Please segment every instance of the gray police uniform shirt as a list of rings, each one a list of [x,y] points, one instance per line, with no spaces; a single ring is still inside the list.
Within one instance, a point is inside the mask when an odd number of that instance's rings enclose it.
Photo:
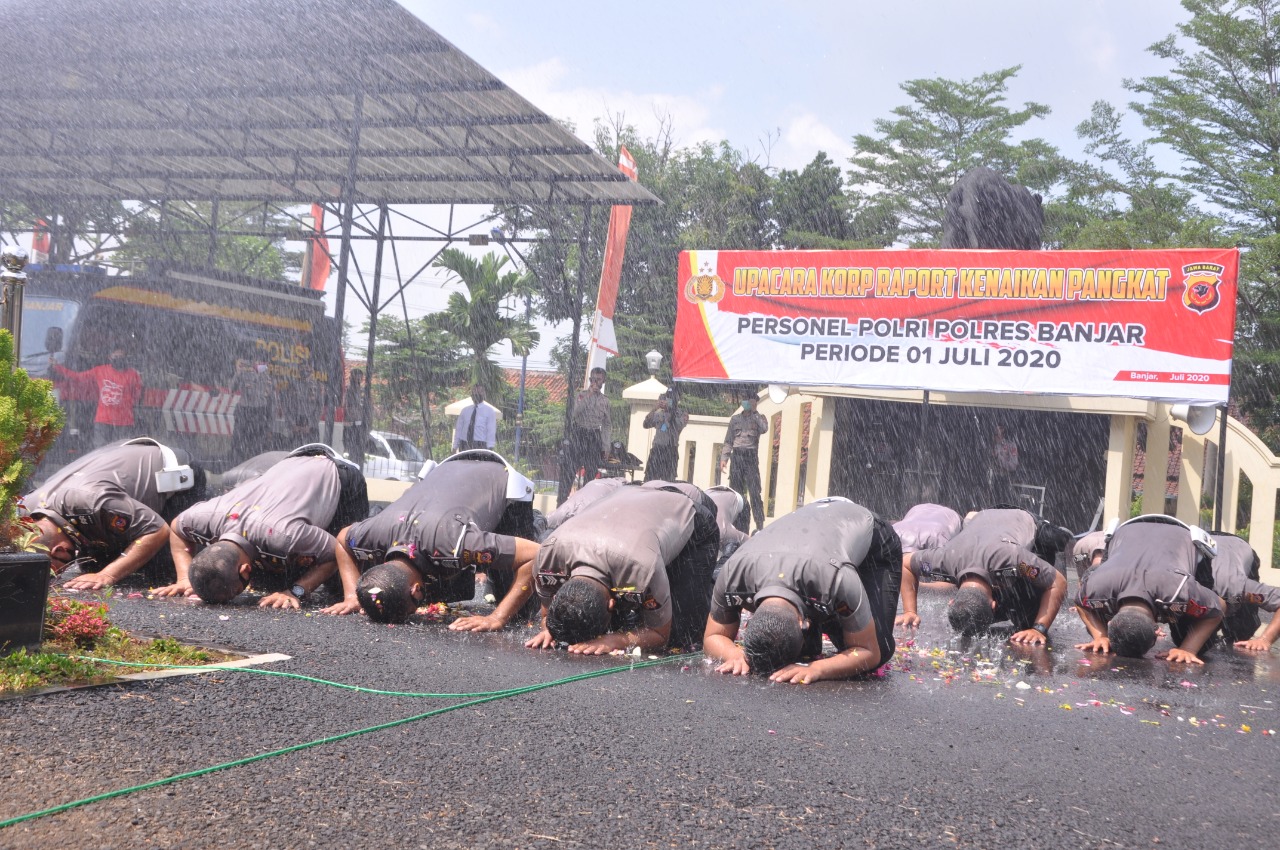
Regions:
[[[720,533],[721,546],[731,543],[741,545],[749,536],[733,524],[744,503],[740,494],[730,488],[723,486],[716,486],[704,491],[717,506],[717,523]]]
[[[625,486],[612,495],[593,504],[555,529],[542,543],[535,564],[535,586],[541,603],[547,606],[560,584],[569,577],[586,576],[598,579],[610,588],[615,600],[639,608],[644,626],[651,628],[664,626],[672,621],[672,606],[666,566],[676,559],[694,532],[695,509],[692,502],[684,493]]]
[[[249,554],[254,566],[275,573],[295,574],[335,559],[336,541],[325,529],[332,521],[339,503],[340,485],[337,467],[331,459],[322,456],[287,457],[271,467],[269,474],[250,480],[215,499],[198,504],[180,514],[175,521],[184,539],[197,543],[200,548],[218,540],[229,540],[242,546]]]
[[[866,558],[872,540],[874,516],[865,508],[842,498],[815,502],[780,518],[752,537],[727,561],[718,576],[712,594],[710,615],[716,622],[727,625],[738,622],[742,608],[753,611],[759,602],[767,597],[784,598],[816,623],[837,616],[844,632],[857,632],[873,622],[871,606],[855,567]]]
[[[494,569],[510,570],[514,567],[515,537],[494,534],[506,510],[508,473],[504,465],[490,461],[452,460],[440,464],[393,503],[373,517],[354,524],[348,530],[346,540],[364,569],[384,561],[391,554],[405,554],[420,571],[428,571],[433,564],[455,568],[474,566],[481,570]]]
[[[1036,521],[1030,513],[1019,509],[992,509],[979,512],[947,543],[936,549],[915,551],[910,560],[910,569],[919,579],[944,581],[958,585],[966,576],[973,575],[992,581],[999,571],[1016,570],[1017,575],[1042,592],[1053,586],[1057,573],[1054,567],[1029,550],[1036,537]]]
[[[167,497],[157,490],[155,474],[165,466],[159,447],[143,445],[106,446],[90,453],[56,473],[38,490],[24,498],[24,508],[33,517],[47,517],[61,527],[69,526],[87,539],[122,551],[133,541],[164,528],[166,524],[160,514]]]
[[[893,527],[901,541],[903,554],[909,554],[919,550],[937,548],[947,542],[959,532],[963,524],[961,516],[955,511],[945,506],[929,503],[914,505]]]
[[[573,493],[555,510],[546,516],[546,528],[553,530],[594,503],[612,494],[626,483],[622,478],[599,478],[587,482]]]
[[[1212,572],[1214,583],[1214,592],[1227,603],[1226,615],[1232,615],[1249,605],[1273,613],[1280,609],[1280,588],[1249,579],[1248,572],[1257,555],[1248,542],[1238,537],[1225,535],[1214,535],[1218,552],[1212,561]]]
[[[1091,565],[1094,554],[1098,552],[1105,552],[1107,547],[1107,535],[1105,531],[1098,530],[1086,534],[1074,543],[1072,553],[1073,562],[1081,569],[1088,569]]]
[[[1120,527],[1111,538],[1106,561],[1082,575],[1075,604],[1093,611],[1103,622],[1108,621],[1125,598],[1148,602],[1158,620],[1172,622],[1184,617],[1195,619],[1220,616],[1223,612],[1220,601],[1215,593],[1196,582],[1194,574],[1197,555],[1190,534],[1182,526],[1160,522],[1143,522]]]

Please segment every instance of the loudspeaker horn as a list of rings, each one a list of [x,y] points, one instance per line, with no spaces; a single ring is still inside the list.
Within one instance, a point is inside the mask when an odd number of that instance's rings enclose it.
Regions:
[[[767,388],[767,394],[770,400],[775,404],[781,405],[785,400],[789,396],[793,393],[793,389],[790,385],[769,384]]]
[[[1217,407],[1210,405],[1193,405],[1185,404],[1174,404],[1170,409],[1170,415],[1171,419],[1185,422],[1193,433],[1200,435],[1207,434],[1214,426],[1217,416]]]

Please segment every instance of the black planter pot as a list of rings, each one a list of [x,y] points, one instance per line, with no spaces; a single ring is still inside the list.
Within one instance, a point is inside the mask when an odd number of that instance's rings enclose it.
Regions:
[[[50,574],[50,559],[46,553],[0,553],[0,653],[8,653],[24,647],[30,650],[38,650],[42,642],[42,633]]]

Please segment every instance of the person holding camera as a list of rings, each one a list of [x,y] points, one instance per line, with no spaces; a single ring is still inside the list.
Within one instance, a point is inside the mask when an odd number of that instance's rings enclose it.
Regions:
[[[668,390],[659,397],[657,407],[648,413],[642,424],[645,429],[653,428],[655,432],[645,468],[644,481],[665,480],[675,480],[677,476],[677,466],[680,433],[688,423],[688,414],[678,408],[675,390]]]

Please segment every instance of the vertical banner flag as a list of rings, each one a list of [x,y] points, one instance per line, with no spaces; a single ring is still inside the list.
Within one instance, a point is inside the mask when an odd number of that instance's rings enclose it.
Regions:
[[[309,241],[307,251],[308,285],[310,289],[320,291],[325,289],[331,270],[331,259],[329,254],[328,241],[324,234],[324,207],[319,204],[312,204],[311,213],[315,222],[314,228],[317,235]]]
[[[591,338],[588,349],[587,367],[584,373],[584,388],[588,385],[590,370],[596,367],[604,368],[608,357],[618,354],[613,320],[632,208],[628,205],[614,205],[611,210],[596,309],[593,317]],[[638,180],[635,161],[625,146],[620,146],[619,169],[632,181]]]
[[[44,264],[49,262],[51,243],[51,236],[48,224],[44,219],[36,219],[33,229],[32,240],[31,263]]]
[[[672,374],[680,380],[753,382],[773,384],[1132,397],[1198,404],[1223,404],[1228,398],[1233,350],[1239,253],[1236,248],[1130,251],[999,251],[995,250],[823,251],[691,251],[681,253]]]

